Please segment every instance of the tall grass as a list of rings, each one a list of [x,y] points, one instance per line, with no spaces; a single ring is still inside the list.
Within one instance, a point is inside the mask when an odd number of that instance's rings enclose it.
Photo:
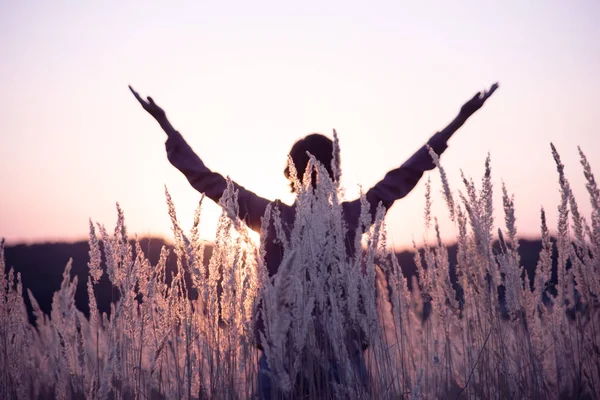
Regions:
[[[60,290],[54,293],[51,316],[45,315],[29,292],[37,326],[29,325],[20,276],[4,266],[4,241],[0,248],[0,398],[158,398],[249,398],[258,396],[258,343],[262,344],[276,398],[596,398],[600,393],[600,328],[599,308],[600,278],[600,193],[586,157],[579,151],[593,211],[588,220],[581,215],[555,148],[551,147],[559,175],[560,202],[556,242],[551,239],[545,213],[541,210],[542,251],[532,279],[520,265],[513,196],[502,186],[505,221],[499,229],[493,218],[491,163],[487,157],[482,185],[463,177],[464,189],[453,193],[437,159],[450,216],[458,231],[457,282],[451,282],[448,252],[440,237],[437,220],[431,218],[429,182],[427,186],[425,222],[437,232],[437,244],[414,250],[419,278],[409,287],[396,258],[387,244],[383,208],[373,217],[365,197],[357,231],[348,233],[340,203],[340,190],[316,161],[312,160],[303,179],[293,181],[298,195],[294,226],[284,227],[276,207],[268,208],[263,219],[263,246],[270,227],[284,248],[284,259],[277,274],[269,278],[264,259],[265,248],[254,246],[237,215],[235,191],[231,185],[221,200],[223,209],[211,260],[204,260],[204,244],[199,238],[200,205],[190,233],[182,232],[170,196],[166,194],[173,230],[178,269],[172,277],[166,275],[167,250],[163,248],[158,265],[150,265],[136,240],[129,240],[122,210],[117,206],[118,221],[111,236],[103,225],[90,223],[89,319],[75,308],[74,296],[77,282],[66,265]],[[117,291],[109,316],[98,312],[93,288],[104,272],[100,265],[103,258],[109,279]],[[551,285],[554,245],[557,253],[556,285]],[[316,189],[309,180],[314,168],[319,173]],[[501,244],[494,246],[496,231]]]

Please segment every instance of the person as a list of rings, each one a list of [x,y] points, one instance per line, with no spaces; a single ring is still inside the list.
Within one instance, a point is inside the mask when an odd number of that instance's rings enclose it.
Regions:
[[[169,121],[164,110],[156,104],[150,96],[145,100],[129,85],[132,93],[146,111],[156,120],[167,135],[166,146],[167,156],[172,165],[184,174],[193,188],[218,203],[227,186],[227,180],[221,175],[209,169]],[[373,218],[380,201],[387,212],[395,201],[404,197],[415,187],[425,172],[436,168],[425,144],[399,167],[390,171],[365,194],[371,208]],[[311,134],[295,142],[289,154],[300,178],[309,162],[306,152],[311,153],[333,176],[331,168],[333,145],[332,140],[320,134]],[[427,143],[439,156],[446,150],[448,141],[453,135],[489,98],[499,87],[498,83],[494,83],[489,90],[477,93],[462,106],[457,116],[443,129],[432,136]],[[233,182],[234,188],[239,191],[238,197],[239,215],[249,228],[260,233],[262,217],[270,201]],[[282,247],[275,241],[269,240],[265,248],[267,268],[271,276],[276,273],[283,256]],[[356,230],[360,214],[360,199],[341,203],[349,234]],[[276,200],[274,202],[280,210],[282,222],[288,225],[293,224],[295,213],[295,204],[288,205]],[[289,178],[289,172],[286,167],[284,174]]]
[[[443,129],[435,134],[403,164],[387,173],[384,178],[367,191],[366,196],[373,220],[380,201],[386,211],[398,200],[406,196],[417,184],[425,172],[435,168],[428,146],[439,156],[446,150],[448,141],[453,135],[489,98],[499,87],[498,83],[494,83],[489,90],[477,93],[461,107],[457,116]],[[144,99],[129,85],[132,93],[146,111],[156,120],[167,135],[166,148],[168,158],[172,165],[184,174],[193,188],[218,203],[227,186],[227,180],[221,175],[209,169],[169,121],[164,110],[156,104],[152,98]],[[310,134],[296,142],[292,147],[289,155],[297,171],[297,176],[302,177],[309,160],[307,152],[313,155],[327,170],[330,176],[334,177],[332,164],[333,158],[333,141],[322,134]],[[261,219],[268,205],[272,202],[233,182],[234,188],[239,191],[238,196],[239,216],[249,228],[260,233],[261,227]],[[275,274],[283,258],[283,249],[280,241],[268,239],[275,233],[269,231],[265,245],[265,261],[270,277]],[[347,225],[348,237],[346,243],[354,243],[353,236],[358,226],[361,209],[360,199],[342,202],[343,216]],[[289,227],[293,225],[295,214],[295,203],[289,206],[276,199],[273,203],[279,208],[282,225]],[[268,367],[263,355],[260,362],[260,369],[265,371]],[[269,386],[266,390],[270,390],[270,382],[261,382],[262,386]],[[283,172],[289,179],[289,171],[287,167]],[[353,251],[353,246],[347,246],[347,252]]]

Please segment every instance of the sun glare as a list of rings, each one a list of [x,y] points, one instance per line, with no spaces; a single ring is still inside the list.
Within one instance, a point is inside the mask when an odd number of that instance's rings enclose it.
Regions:
[[[249,229],[247,229],[248,231],[248,235],[251,240],[256,247],[260,246],[260,235],[256,232]]]

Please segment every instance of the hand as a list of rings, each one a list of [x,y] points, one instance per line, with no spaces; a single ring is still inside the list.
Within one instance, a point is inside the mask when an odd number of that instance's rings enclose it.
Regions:
[[[471,99],[461,107],[460,114],[463,117],[467,118],[469,117],[482,107],[485,102],[499,87],[498,83],[494,83],[489,90],[483,92],[479,92]]]
[[[166,120],[166,114],[164,110],[156,104],[149,95],[146,102],[130,85],[129,88],[133,94],[145,110],[156,119],[159,123]]]

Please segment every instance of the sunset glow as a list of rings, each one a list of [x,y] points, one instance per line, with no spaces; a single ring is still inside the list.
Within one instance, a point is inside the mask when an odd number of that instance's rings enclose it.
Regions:
[[[265,198],[294,202],[283,172],[287,154],[295,140],[315,131],[330,135],[334,127],[340,135],[344,186],[349,199],[357,197],[360,185],[366,190],[408,157],[455,116],[463,102],[498,80],[501,87],[491,100],[454,135],[442,160],[454,189],[461,189],[460,171],[480,181],[487,152],[491,152],[494,186],[500,189],[502,179],[515,195],[517,225],[522,236],[539,236],[539,207],[545,206],[552,229],[557,222],[558,179],[548,144],[553,141],[561,155],[576,198],[588,198],[576,148],[580,145],[597,172],[600,165],[598,94],[600,90],[600,4],[596,1],[569,2],[557,1],[514,2],[495,3],[472,1],[462,3],[354,2],[258,2],[214,3],[190,2],[169,6],[161,2],[3,2],[0,6],[0,72],[2,132],[0,136],[0,234],[10,243],[86,239],[89,218],[111,227],[116,219],[115,202],[123,207],[130,233],[171,236],[163,187],[168,186],[184,229],[189,229],[200,196],[166,159],[163,131],[136,103],[126,85],[131,84],[144,96],[151,95],[208,166]],[[391,242],[400,249],[423,237],[424,179],[410,195],[394,204],[387,218]],[[443,238],[456,237],[440,194],[439,173],[432,171],[434,213],[440,217]],[[206,200],[201,222],[202,236],[212,241],[220,208]],[[590,205],[581,200],[582,215],[589,215]],[[495,214],[501,222],[501,208]]]

